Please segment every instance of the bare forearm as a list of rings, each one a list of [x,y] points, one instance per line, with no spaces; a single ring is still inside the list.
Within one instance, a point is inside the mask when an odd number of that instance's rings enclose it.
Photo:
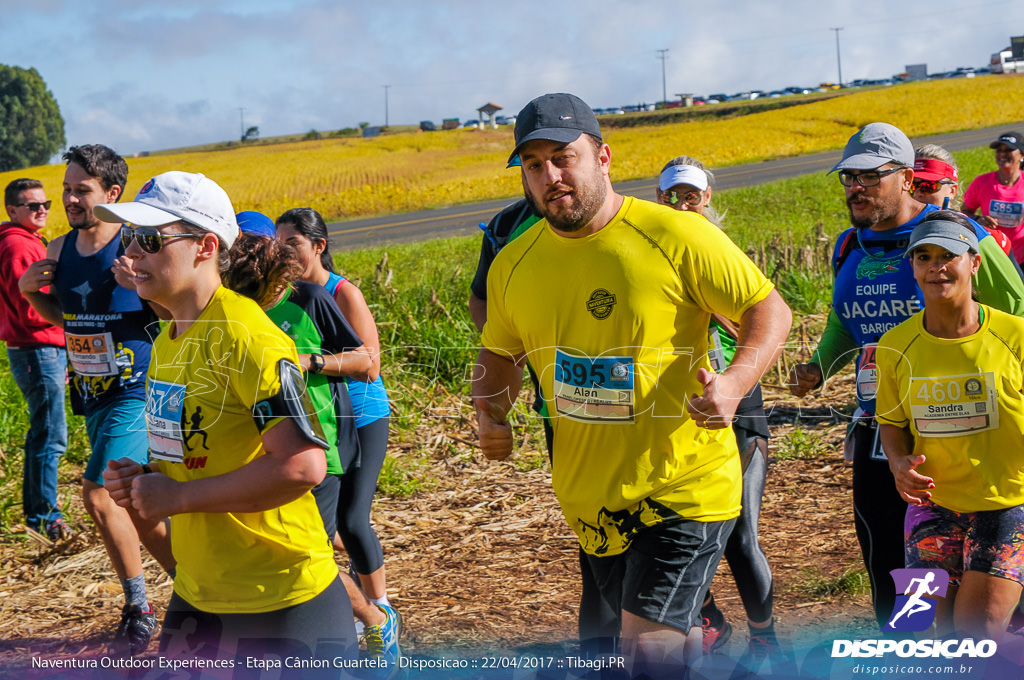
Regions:
[[[54,294],[39,292],[22,293],[39,316],[52,325],[63,328],[63,317],[60,306]]]
[[[325,375],[336,377],[350,377],[357,380],[368,382],[373,381],[370,377],[373,362],[369,352],[365,346],[355,349],[332,354],[323,354],[324,366],[321,372]]]
[[[474,370],[472,396],[476,403],[487,402],[493,407],[497,407],[502,415],[507,414],[512,408],[522,384],[523,368],[511,357],[496,354],[486,349],[481,349],[478,355],[478,359]]]
[[[487,319],[487,312],[486,301],[479,298],[475,295],[471,293],[469,300],[468,306],[471,318],[478,331],[482,331]]]
[[[734,357],[723,375],[727,375],[741,388],[743,394],[749,391],[780,355],[787,339],[792,321],[791,311],[779,294],[774,290],[765,298],[746,311],[741,319]]]
[[[912,435],[908,429],[898,427],[894,425],[883,423],[879,423],[879,436],[883,451],[890,461],[900,457],[912,456],[914,443]]]
[[[322,449],[311,447],[282,461],[270,455],[264,455],[229,473],[182,483],[179,489],[178,512],[242,513],[263,511],[282,506],[300,497],[323,479],[326,473],[326,459]]]

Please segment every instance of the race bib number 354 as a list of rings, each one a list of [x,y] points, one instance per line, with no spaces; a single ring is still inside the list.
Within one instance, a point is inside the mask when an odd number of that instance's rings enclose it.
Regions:
[[[634,359],[628,356],[612,357],[582,357],[569,355],[561,350],[556,350],[556,361],[554,385],[554,400],[557,413],[578,421],[594,423],[633,423],[635,410],[634,369]]]

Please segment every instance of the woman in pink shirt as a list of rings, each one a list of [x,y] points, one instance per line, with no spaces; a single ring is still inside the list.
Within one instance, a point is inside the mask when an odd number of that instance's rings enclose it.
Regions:
[[[997,171],[977,176],[970,185],[964,197],[963,212],[991,231],[1000,230],[1011,240],[1014,258],[1019,262],[1024,261],[1024,182],[1021,178],[1024,165],[1024,136],[1017,132],[1006,132],[989,145],[994,149]]]

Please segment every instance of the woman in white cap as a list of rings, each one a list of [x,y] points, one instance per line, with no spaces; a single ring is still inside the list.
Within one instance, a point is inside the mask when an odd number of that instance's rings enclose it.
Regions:
[[[774,628],[773,605],[773,582],[769,563],[758,541],[758,526],[767,470],[768,429],[760,386],[756,385],[740,402],[732,425],[740,455],[743,474],[742,506],[741,513],[725,547],[724,555],[730,567],[747,616],[751,653],[761,656],[782,651]],[[720,217],[710,205],[714,176],[699,161],[688,156],[679,156],[668,162],[659,175],[658,201],[676,210],[696,212],[721,227]],[[734,354],[738,325],[719,314],[712,314],[708,342],[710,363],[716,371],[723,372]],[[703,647],[705,654],[720,650],[731,637],[731,628],[709,590],[701,608]]]
[[[221,286],[221,273],[227,266],[227,252],[239,233],[230,199],[218,185],[202,175],[168,171],[145,183],[135,202],[96,206],[99,218],[122,224],[121,240],[132,263],[132,281],[140,297],[154,301],[170,312],[171,321],[156,339],[146,387],[146,418],[151,462],[143,467],[127,459],[112,462],[104,477],[114,501],[150,520],[170,517],[172,550],[178,569],[161,634],[160,651],[166,656],[241,657],[354,657],[355,637],[350,604],[333,559],[333,552],[310,489],[325,477],[324,437],[306,402],[295,344],[273,324],[255,302]]]
[[[963,213],[973,218],[990,231],[1001,230],[1012,243],[1014,258],[1019,262],[1024,261],[1024,181],[1022,177],[1024,166],[1024,135],[1011,131],[1003,134],[989,145],[994,151],[997,171],[980,175],[973,180],[964,195]]]
[[[714,177],[698,160],[688,156],[678,156],[667,163],[660,173],[658,187],[656,191],[658,202],[678,210],[690,211],[700,214],[713,223],[721,227],[721,217],[710,204],[713,191]]]
[[[930,570],[931,583],[917,582],[926,592],[912,591],[896,577],[900,593],[937,596],[935,637],[952,634],[999,641],[1018,602],[1024,581],[1024,328],[1024,320],[974,301],[972,279],[982,262],[975,227],[968,219],[953,211],[935,211],[913,229],[907,250],[924,302],[924,309],[883,335],[877,349],[877,414],[882,445],[902,498],[909,503],[905,520],[906,568]],[[920,631],[911,620],[913,608],[897,605],[886,628],[898,631]],[[941,590],[948,573],[949,590]]]

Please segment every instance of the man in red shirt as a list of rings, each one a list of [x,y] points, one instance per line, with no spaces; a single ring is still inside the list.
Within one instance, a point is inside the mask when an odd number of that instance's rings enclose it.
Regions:
[[[67,431],[64,400],[66,376],[65,340],[63,331],[44,320],[30,305],[19,290],[19,278],[32,263],[45,257],[45,241],[39,232],[46,225],[51,201],[47,200],[42,183],[37,180],[21,178],[8,184],[5,191],[5,203],[9,221],[0,224],[0,287],[4,293],[0,298],[0,338],[6,343],[11,372],[28,405],[30,423],[24,447],[23,507],[26,525],[37,530],[41,529],[53,540],[68,538],[72,534],[64,521],[57,497],[58,463],[67,447]]]

